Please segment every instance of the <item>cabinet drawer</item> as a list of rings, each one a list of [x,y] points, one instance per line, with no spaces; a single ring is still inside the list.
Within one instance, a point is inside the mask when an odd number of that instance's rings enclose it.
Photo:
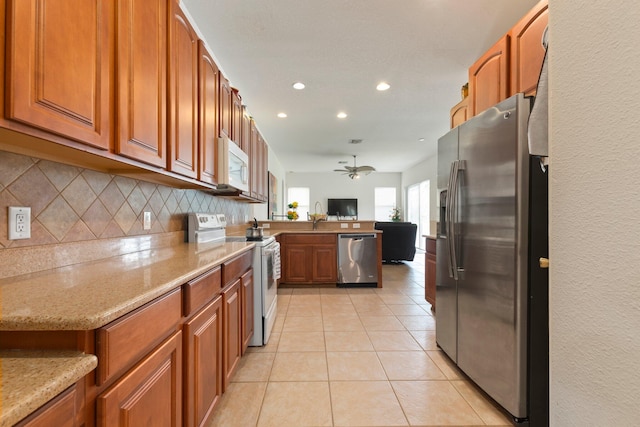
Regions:
[[[72,427],[76,426],[75,418],[77,411],[77,395],[76,386],[74,385],[60,394],[34,413],[24,420],[16,425],[16,427],[46,427],[50,426],[63,427]]]
[[[208,302],[212,300],[215,296],[219,295],[221,288],[221,267],[215,267],[215,268],[204,274],[188,282],[184,286],[184,315],[188,316],[203,306]]]
[[[249,268],[251,267],[253,258],[253,251],[249,251],[223,264],[222,273],[222,282],[226,285],[238,278]]]
[[[337,244],[337,234],[289,234],[285,236],[285,244]]]
[[[181,290],[179,288],[163,296],[99,329],[97,333],[97,353],[99,361],[96,376],[96,382],[98,386],[133,365],[146,353],[170,334],[181,319]]]

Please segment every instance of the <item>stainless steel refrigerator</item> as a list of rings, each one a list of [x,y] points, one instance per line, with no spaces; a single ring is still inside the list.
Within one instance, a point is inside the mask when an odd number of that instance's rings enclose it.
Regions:
[[[438,141],[438,182],[440,218],[437,232],[436,309],[436,339],[439,346],[457,365],[470,378],[520,422],[532,421],[531,425],[545,425],[544,407],[538,412],[537,406],[548,401],[545,368],[548,364],[548,341],[547,277],[537,264],[539,257],[547,257],[547,176],[537,159],[529,155],[527,141],[527,127],[530,109],[530,99],[518,94],[494,106],[449,132]]]

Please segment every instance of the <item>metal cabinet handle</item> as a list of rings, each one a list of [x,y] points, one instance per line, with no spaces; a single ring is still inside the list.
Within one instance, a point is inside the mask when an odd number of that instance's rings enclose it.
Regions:
[[[549,267],[549,259],[547,258],[542,257],[540,258],[539,259],[539,264],[540,268],[544,269],[548,269]]]

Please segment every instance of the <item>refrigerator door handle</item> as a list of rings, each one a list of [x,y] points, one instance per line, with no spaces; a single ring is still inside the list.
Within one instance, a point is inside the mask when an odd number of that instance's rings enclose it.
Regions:
[[[464,272],[464,268],[458,265],[458,251],[456,243],[457,238],[456,235],[456,221],[458,218],[458,192],[460,185],[459,176],[461,171],[466,169],[466,160],[456,160],[454,164],[451,188],[452,192],[450,196],[451,201],[450,206],[450,220],[451,228],[450,249],[452,261],[453,278],[459,281],[459,277],[458,273]]]
[[[454,179],[457,161],[451,162],[449,179],[447,186],[446,210],[445,233],[447,240],[448,263],[449,277],[455,277],[454,268],[454,256],[452,242],[453,238],[452,217],[452,186]]]

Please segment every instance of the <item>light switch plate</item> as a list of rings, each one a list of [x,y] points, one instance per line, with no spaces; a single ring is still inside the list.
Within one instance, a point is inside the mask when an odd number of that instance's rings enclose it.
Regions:
[[[341,228],[345,229],[343,228],[348,228],[348,224],[346,223],[342,223],[340,224]]]
[[[360,227],[360,223],[353,223],[352,226],[352,228],[357,229],[361,228]]]
[[[8,207],[8,240],[28,239],[31,238],[31,207]]]

